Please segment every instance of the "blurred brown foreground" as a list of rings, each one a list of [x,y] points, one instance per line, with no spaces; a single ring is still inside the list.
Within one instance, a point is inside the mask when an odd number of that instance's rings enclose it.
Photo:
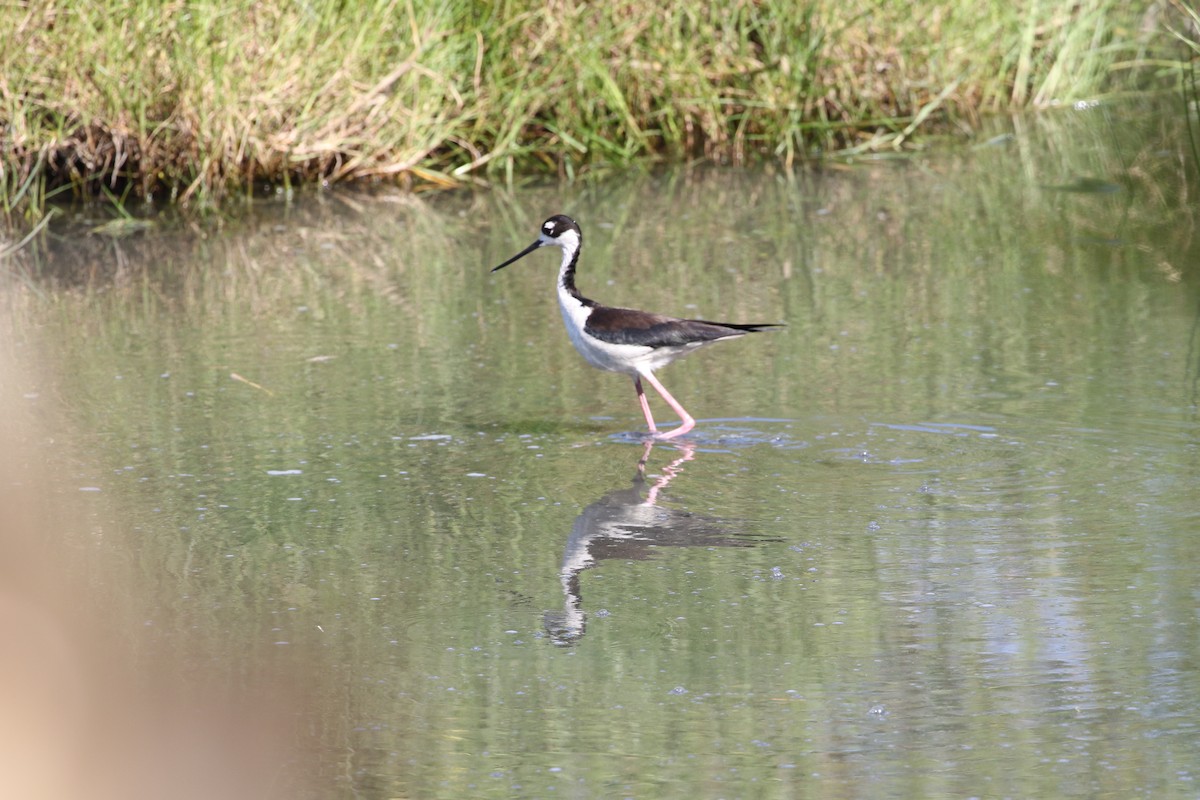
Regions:
[[[111,800],[293,797],[304,794],[293,742],[303,691],[269,658],[250,658],[240,665],[225,664],[189,645],[186,631],[165,636],[144,623],[150,603],[136,585],[134,569],[114,553],[137,553],[135,541],[111,548],[123,534],[113,519],[88,517],[77,498],[83,494],[62,468],[69,458],[69,431],[47,416],[46,406],[66,407],[70,398],[31,398],[28,388],[38,382],[5,345],[0,351],[0,797],[28,800]],[[25,365],[38,362],[21,353]]]

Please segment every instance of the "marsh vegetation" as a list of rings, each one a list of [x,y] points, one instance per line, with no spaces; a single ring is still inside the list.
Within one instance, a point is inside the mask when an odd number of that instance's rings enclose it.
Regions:
[[[355,4],[331,0],[249,2],[112,0],[101,3],[16,2],[0,5],[0,25],[9,44],[0,51],[0,196],[5,210],[37,217],[48,201],[84,196],[125,202],[140,198],[206,207],[224,199],[304,184],[382,182],[420,189],[578,173],[651,160],[774,161],[788,165],[817,156],[910,147],[918,137],[972,133],[986,113],[1085,101],[1177,82],[1195,35],[1195,14],[1178,1],[1083,0],[1075,3],[830,0],[725,0],[668,4],[391,0]]]

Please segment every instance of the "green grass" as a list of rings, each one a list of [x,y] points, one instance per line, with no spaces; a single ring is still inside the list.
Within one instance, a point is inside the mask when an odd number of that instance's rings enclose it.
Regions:
[[[1076,101],[1143,87],[1179,40],[1196,42],[1194,23],[1183,6],[1162,0],[1143,5],[1111,0],[993,2],[847,0],[725,0],[668,4],[442,0],[219,2],[215,0],[99,0],[80,3],[0,3],[0,30],[12,31],[0,55],[0,207],[35,215],[58,196],[148,197],[202,206],[269,187],[375,179],[419,188],[513,179],[531,172],[563,175],[650,159],[710,159],[727,164],[775,158],[787,164],[821,155],[908,146],[919,133],[969,131],[982,113]]]

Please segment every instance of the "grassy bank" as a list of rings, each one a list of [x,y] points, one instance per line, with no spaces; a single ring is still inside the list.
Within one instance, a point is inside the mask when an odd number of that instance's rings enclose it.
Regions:
[[[104,2],[15,2],[0,5],[0,31],[10,31],[0,55],[0,188],[4,209],[35,212],[60,195],[148,197],[200,205],[265,186],[371,179],[442,187],[545,170],[563,173],[655,157],[704,157],[736,163],[765,157],[789,162],[829,152],[901,146],[924,130],[966,130],[981,113],[1086,99],[1143,86],[1188,25],[1186,10],[1174,0],[986,3],[943,0],[897,3],[874,0],[724,0],[660,4],[444,0],[218,2],[214,0],[111,0]]]

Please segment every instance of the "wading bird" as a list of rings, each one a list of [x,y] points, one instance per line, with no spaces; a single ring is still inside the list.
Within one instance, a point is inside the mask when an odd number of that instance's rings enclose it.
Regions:
[[[562,260],[557,281],[557,295],[562,316],[572,344],[588,363],[597,368],[630,375],[633,379],[639,403],[652,436],[660,440],[670,439],[686,433],[694,427],[696,421],[653,375],[656,370],[708,344],[780,326],[776,324],[740,324],[676,318],[632,309],[605,306],[583,296],[575,285],[575,273],[582,246],[582,234],[577,222],[559,213],[543,223],[538,239],[521,252],[494,268],[492,272],[502,269],[541,247],[553,246],[562,249]],[[681,426],[664,433],[658,432],[642,384],[643,377],[681,418]]]

